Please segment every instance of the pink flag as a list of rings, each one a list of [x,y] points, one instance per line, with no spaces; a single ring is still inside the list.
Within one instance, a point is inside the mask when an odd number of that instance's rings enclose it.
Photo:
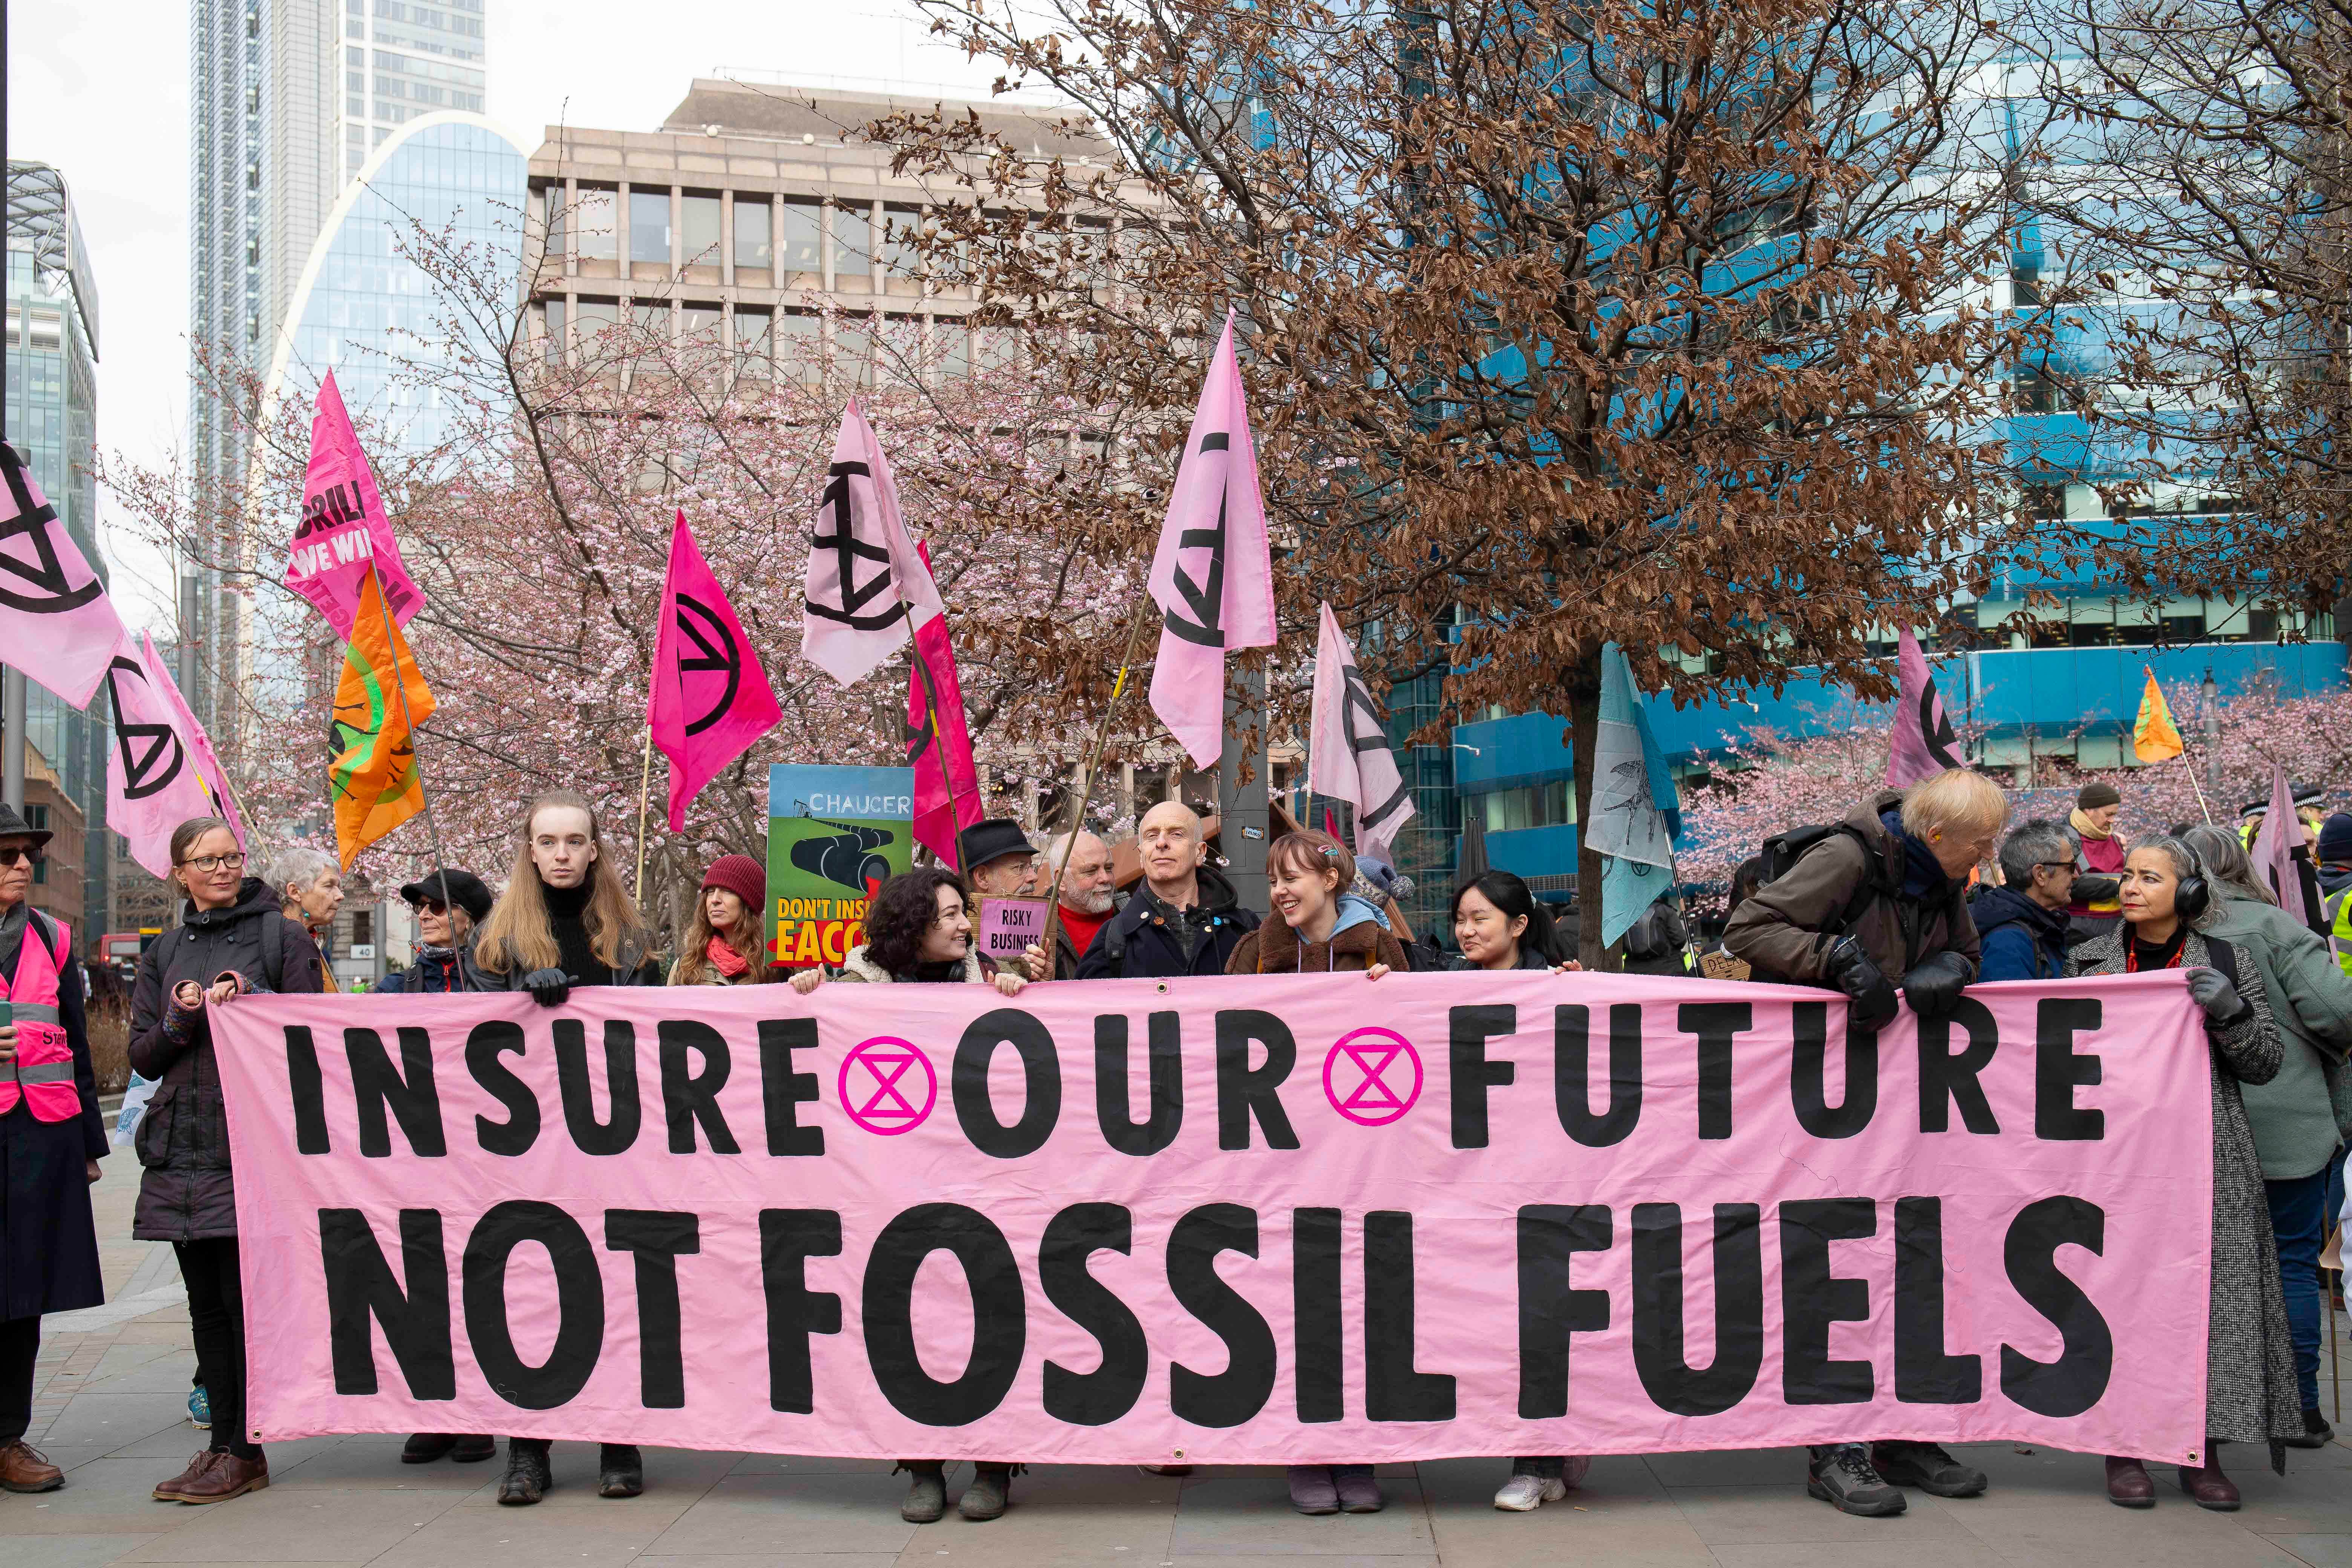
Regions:
[[[1892,731],[1892,742],[1885,777],[1886,787],[1904,790],[1949,769],[1964,766],[1958,740],[1943,706],[1924,655],[1911,629],[1906,626],[1899,637],[1899,692]]]
[[[150,634],[141,633],[141,658],[151,687],[164,700],[200,784],[214,801],[212,813],[226,819],[241,848],[247,843],[247,834],[226,779],[226,771],[206,732],[185,701]]]
[[[182,822],[216,814],[214,800],[196,772],[191,748],[178,726],[175,704],[152,677],[140,645],[125,633],[114,652],[105,676],[114,732],[109,775],[108,827],[124,838],[134,859],[158,878],[167,877],[172,866],[169,839]]]
[[[978,776],[966,724],[957,668],[943,614],[928,618],[914,633],[908,705],[908,762],[914,771],[912,832],[916,840],[933,850],[945,864],[960,868],[958,833],[983,818]],[[927,578],[929,572],[927,546],[917,544],[918,556]]]
[[[5,479],[5,515],[0,515],[0,658],[77,709],[89,704],[125,634],[110,595],[10,444],[0,442],[0,477]]]
[[[2266,877],[2283,910],[2302,924],[2314,926],[2313,912],[2305,903],[2304,881],[2294,852],[2304,845],[2304,827],[2294,805],[2292,789],[2284,767],[2274,766],[2269,805],[2249,849],[2256,874]],[[2320,921],[2317,928],[2326,930],[2326,921]]]
[[[845,411],[811,540],[804,585],[803,655],[843,686],[853,685],[906,644],[910,630],[944,613],[938,591],[907,530],[889,466],[867,421],[853,397]]]
[[[667,826],[674,833],[682,830],[687,807],[706,784],[780,721],[781,712],[760,660],[727,598],[696,547],[681,509],[677,515],[663,597],[647,710],[655,745],[671,761]]]
[[[1223,752],[1225,649],[1273,646],[1277,637],[1267,525],[1233,339],[1233,316],[1229,311],[1190,430],[1149,581],[1150,595],[1165,613],[1150,691],[1151,707],[1200,768],[1214,766]]]
[[[1352,650],[1327,601],[1320,607],[1318,641],[1310,722],[1309,784],[1314,792],[1349,802],[1354,807],[1358,853],[1392,861],[1391,845],[1406,822],[1415,815],[1415,806],[1403,781],[1381,719],[1356,665]]]
[[[405,570],[371,471],[330,371],[318,390],[301,520],[294,533],[285,584],[314,604],[344,642],[349,643],[367,567],[374,564],[392,616],[404,627],[424,601]]]

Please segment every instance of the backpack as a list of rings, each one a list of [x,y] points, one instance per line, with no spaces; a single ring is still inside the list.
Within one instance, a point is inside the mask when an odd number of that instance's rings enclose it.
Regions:
[[[1687,929],[1679,912],[1662,901],[1654,901],[1643,910],[1624,934],[1624,950],[1628,958],[1652,963],[1687,946]]]
[[[1763,863],[1759,887],[1768,886],[1787,873],[1811,849],[1843,833],[1852,837],[1863,847],[1869,874],[1841,912],[1831,929],[1834,935],[1846,935],[1874,898],[1897,890],[1885,877],[1876,855],[1860,831],[1845,822],[1801,826],[1767,837],[1759,847],[1759,858]]]

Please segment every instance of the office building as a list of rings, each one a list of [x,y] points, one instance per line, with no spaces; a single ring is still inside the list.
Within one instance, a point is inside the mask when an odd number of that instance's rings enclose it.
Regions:
[[[99,352],[99,299],[68,184],[59,171],[42,163],[11,162],[7,168],[7,288],[5,344],[5,430],[66,529],[103,582],[109,573],[98,541],[96,374]],[[26,682],[27,803],[58,835],[42,872],[50,891],[35,900],[74,926],[78,940],[108,930],[112,861],[106,822],[106,764],[111,732],[102,691],[86,710],[77,710],[40,686]]]

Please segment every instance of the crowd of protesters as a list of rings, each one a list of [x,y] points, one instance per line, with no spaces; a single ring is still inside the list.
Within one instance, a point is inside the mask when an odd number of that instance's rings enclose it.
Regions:
[[[2193,826],[2128,846],[2116,828],[2121,795],[2103,783],[2085,786],[2068,816],[2009,825],[2010,799],[1982,774],[1955,769],[1904,792],[1885,792],[1802,836],[1792,860],[1742,864],[1710,975],[1818,985],[1844,994],[1859,1025],[1948,1016],[1971,984],[2181,968],[2210,1050],[2214,1187],[2204,1464],[2179,1468],[2178,1485],[2201,1508],[2238,1508],[2220,1446],[2318,1447],[2333,1436],[2317,1400],[2321,1245],[2343,1205],[2346,1133],[2352,1117],[2352,816],[2305,817],[2326,936],[2285,914],[2245,853],[2251,831]],[[864,937],[836,969],[775,967],[765,947],[763,868],[743,854],[713,862],[667,969],[583,797],[557,790],[530,803],[502,895],[467,869],[437,868],[400,889],[418,921],[414,963],[380,982],[378,994],[519,990],[552,1007],[581,985],[649,985],[978,984],[1014,996],[1029,983],[1279,973],[1388,974],[1404,969],[1577,971],[1572,943],[1521,878],[1495,869],[1469,878],[1453,893],[1450,955],[1401,935],[1397,873],[1318,831],[1289,832],[1266,850],[1267,919],[1248,909],[1213,858],[1199,815],[1179,801],[1153,805],[1136,825],[1137,886],[1120,901],[1111,846],[1081,829],[1035,847],[1015,822],[987,819],[961,835],[962,874],[926,866],[883,881],[866,909]],[[257,878],[227,822],[204,817],[182,825],[170,843],[182,919],[142,956],[131,997],[131,1064],[156,1085],[133,1141],[142,1173],[133,1237],[173,1243],[184,1280],[211,1443],[152,1496],[205,1504],[268,1485],[267,1458],[245,1435],[245,1327],[229,1144],[208,1018],[239,994],[332,990],[319,938],[344,896],[335,861],[312,850],[289,852]],[[0,1165],[9,1183],[0,1231],[0,1488],[42,1492],[64,1476],[26,1442],[41,1315],[102,1300],[88,1185],[107,1149],[83,1022],[83,983],[58,927],[25,900],[47,835],[0,807]],[[1812,1448],[1808,1491],[1849,1514],[1900,1514],[1906,1487],[1949,1499],[1983,1494],[1989,1479],[1935,1443],[1863,1439]],[[1002,967],[978,951],[980,900],[1053,893],[1052,936]],[[1292,1467],[1291,1506],[1307,1515],[1377,1511],[1384,1503],[1370,1464]],[[1494,1506],[1523,1512],[1565,1497],[1590,1461],[1554,1454],[1517,1458]],[[1683,914],[1662,901],[1625,938],[1625,967],[1675,974],[1692,968]],[[547,1440],[509,1436],[499,1502],[535,1504],[555,1485]],[[492,1434],[418,1433],[401,1450],[403,1463],[488,1461],[499,1450]],[[1019,1466],[982,1462],[957,1502],[964,1519],[991,1521],[1007,1510]],[[930,1523],[947,1511],[947,1463],[909,1458],[903,1519]],[[599,1449],[598,1493],[632,1498],[645,1486],[639,1448],[610,1441]],[[2158,1489],[2140,1457],[2109,1456],[2106,1492],[2120,1507],[2154,1507]]]

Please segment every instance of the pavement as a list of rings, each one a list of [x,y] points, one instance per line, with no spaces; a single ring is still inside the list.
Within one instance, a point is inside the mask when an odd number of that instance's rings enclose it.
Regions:
[[[271,1446],[271,1487],[225,1504],[196,1508],[152,1501],[147,1494],[206,1442],[184,1419],[194,1361],[183,1296],[168,1247],[114,1239],[101,1244],[110,1304],[47,1320],[31,1439],[68,1472],[65,1489],[40,1496],[0,1495],[0,1568],[90,1568],[108,1563],[383,1564],[383,1568],[1500,1568],[1585,1563],[1642,1568],[2095,1568],[2108,1563],[2143,1568],[2352,1568],[2352,1447],[2292,1452],[2284,1479],[2251,1447],[2223,1451],[2246,1505],[2231,1516],[2196,1510],[2158,1469],[2159,1506],[2139,1513],[2107,1505],[2098,1458],[2008,1444],[1960,1446],[1954,1451],[1994,1478],[1986,1497],[1943,1501],[1915,1492],[1900,1519],[1854,1520],[1804,1496],[1801,1449],[1603,1457],[1568,1500],[1523,1516],[1495,1512],[1489,1500],[1508,1469],[1500,1459],[1455,1459],[1381,1468],[1391,1506],[1379,1515],[1308,1519],[1290,1512],[1278,1468],[1205,1467],[1183,1480],[1107,1467],[1045,1466],[1015,1483],[1013,1509],[993,1523],[907,1526],[895,1511],[905,1485],[883,1462],[647,1448],[646,1494],[629,1501],[596,1498],[591,1445],[556,1446],[557,1490],[529,1510],[495,1505],[498,1464],[401,1466],[398,1436],[326,1438]],[[123,1156],[95,1190],[101,1237],[126,1237],[138,1170]],[[2336,1334],[2352,1361],[2352,1319]]]

